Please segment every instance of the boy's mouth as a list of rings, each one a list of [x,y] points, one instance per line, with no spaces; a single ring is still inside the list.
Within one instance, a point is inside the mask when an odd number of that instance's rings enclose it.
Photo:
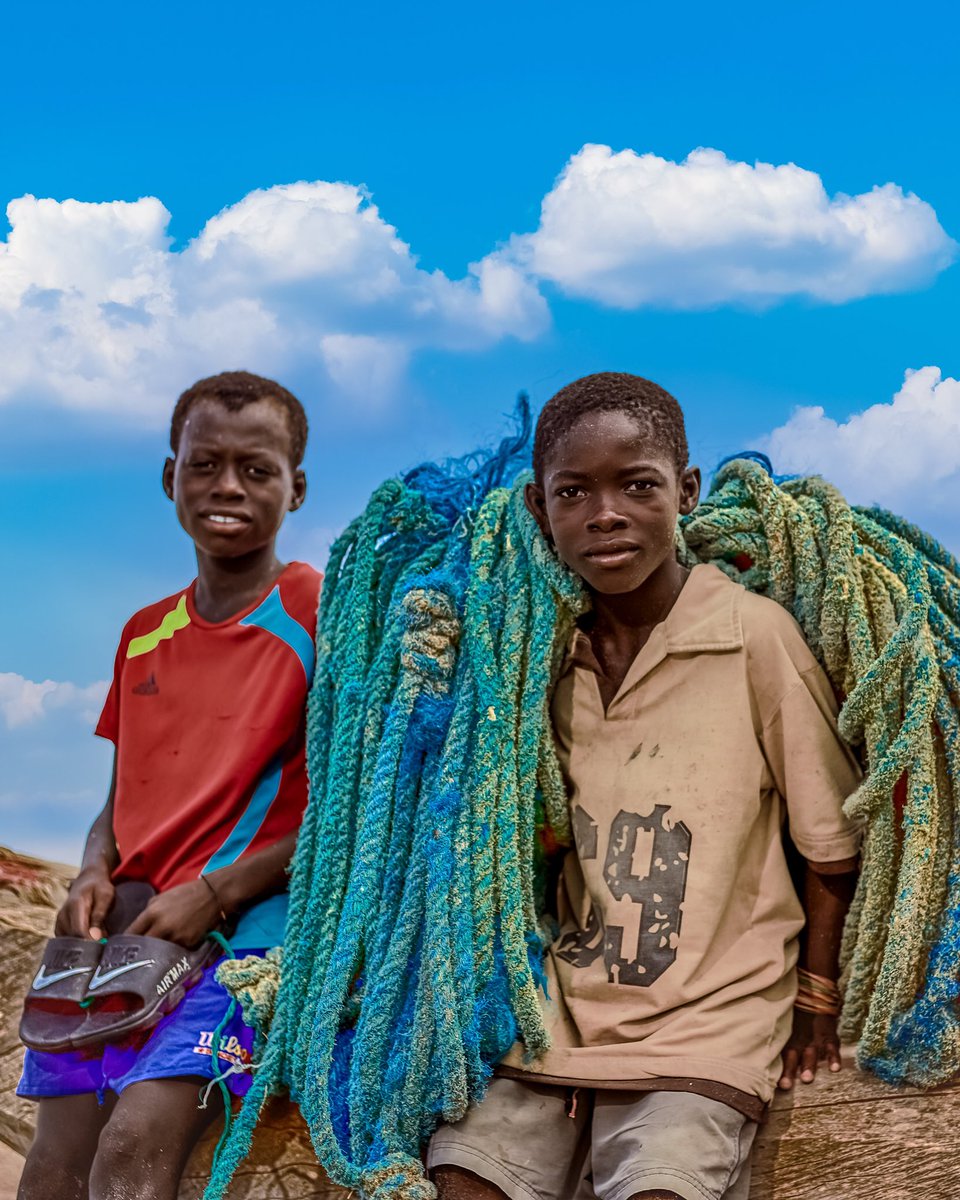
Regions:
[[[202,519],[213,524],[221,529],[225,529],[238,528],[250,523],[250,518],[244,514],[233,514],[214,512],[201,513]]]
[[[606,567],[617,567],[628,561],[640,551],[640,547],[633,543],[621,540],[613,540],[596,544],[584,551],[584,556],[593,564]]]

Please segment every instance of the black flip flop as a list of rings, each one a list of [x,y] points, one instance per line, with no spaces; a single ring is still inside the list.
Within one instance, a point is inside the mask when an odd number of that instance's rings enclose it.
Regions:
[[[73,1048],[73,1038],[83,1025],[86,1015],[81,1005],[87,994],[87,985],[97,969],[103,950],[102,943],[88,938],[55,937],[48,940],[38,969],[25,999],[19,1030],[20,1040],[32,1050],[57,1053]]]
[[[32,1050],[57,1053],[76,1048],[76,1039],[87,1022],[88,984],[96,975],[104,950],[104,941],[73,937],[55,937],[48,940],[39,967],[25,999],[19,1031],[20,1040]],[[135,880],[117,884],[113,902],[105,923],[107,933],[123,932],[143,910],[156,891],[149,885]]]
[[[120,1040],[148,1030],[179,1004],[188,989],[198,982],[205,968],[221,951],[212,939],[206,939],[193,949],[152,937],[121,934],[108,938],[96,970],[88,979],[84,1001],[87,1006],[83,1025],[72,1034],[71,1043],[77,1049]]]

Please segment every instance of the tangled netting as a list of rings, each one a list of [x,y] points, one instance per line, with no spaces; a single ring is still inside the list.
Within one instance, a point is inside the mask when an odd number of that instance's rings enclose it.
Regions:
[[[423,468],[383,484],[333,549],[325,580],[318,634],[318,666],[308,712],[310,799],[293,866],[290,909],[279,984],[275,959],[255,1008],[264,1026],[262,995],[277,999],[262,1062],[214,1171],[206,1196],[219,1197],[246,1151],[264,1098],[285,1085],[300,1104],[320,1160],[333,1179],[373,1200],[423,1200],[436,1194],[421,1168],[420,1149],[440,1120],[455,1121],[483,1095],[492,1064],[519,1038],[533,1056],[547,1044],[538,997],[542,951],[553,933],[542,914],[542,844],[547,833],[562,843],[570,839],[565,795],[550,731],[547,697],[574,622],[588,605],[579,583],[550,550],[523,505],[522,478],[510,488],[530,426],[525,406],[521,433],[487,461]],[[842,735],[859,748],[869,772],[848,808],[866,821],[863,873],[845,937],[845,1035],[861,1039],[861,1062],[886,1077],[933,1084],[960,1068],[960,1027],[955,1010],[960,923],[959,821],[960,583],[957,563],[934,541],[887,512],[850,508],[835,489],[818,478],[777,481],[756,461],[739,458],[721,467],[708,497],[678,531],[678,553],[686,563],[707,561],[791,609],[842,697]],[[258,988],[246,965],[242,982],[249,998]]]

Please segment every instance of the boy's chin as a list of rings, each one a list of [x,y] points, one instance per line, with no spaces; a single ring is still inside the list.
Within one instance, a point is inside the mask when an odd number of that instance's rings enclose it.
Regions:
[[[621,595],[636,591],[646,582],[649,574],[639,572],[635,569],[631,570],[606,570],[594,568],[579,569],[575,566],[570,567],[576,572],[590,591],[602,595]]]
[[[602,567],[581,558],[576,564],[568,564],[580,577],[591,592],[605,596],[621,596],[639,592],[659,578],[661,572],[673,556],[667,555],[653,562],[646,556],[634,559],[618,567]]]
[[[613,597],[641,593],[645,586],[649,585],[657,575],[660,564],[655,564],[651,570],[638,570],[635,565],[633,569],[615,570],[596,569],[577,572],[590,591],[599,595]]]
[[[225,537],[217,538],[206,537],[202,539],[194,539],[197,549],[210,559],[230,560],[247,557],[263,549],[264,543],[259,541],[247,541],[246,539]]]
[[[610,596],[624,595],[636,592],[641,588],[646,581],[646,577],[638,581],[633,579],[620,581],[608,578],[603,578],[599,580],[585,578],[584,581],[591,592],[601,595]]]

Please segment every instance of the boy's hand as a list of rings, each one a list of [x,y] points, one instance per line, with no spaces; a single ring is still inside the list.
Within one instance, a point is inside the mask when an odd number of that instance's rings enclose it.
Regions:
[[[115,889],[106,866],[92,865],[83,868],[70,885],[67,898],[57,915],[54,933],[58,936],[89,937],[98,941],[103,935],[103,926],[113,901]]]
[[[210,929],[216,929],[221,923],[220,909],[209,888],[202,880],[194,880],[174,887],[151,898],[144,910],[125,931],[130,934],[148,936],[176,942],[186,947],[196,946]]]
[[[783,1065],[778,1087],[783,1090],[792,1089],[798,1072],[802,1083],[811,1083],[815,1077],[819,1062],[826,1059],[831,1073],[841,1070],[840,1044],[837,1029],[837,1018],[831,1015],[813,1014],[795,1009],[792,1035],[783,1053]]]

